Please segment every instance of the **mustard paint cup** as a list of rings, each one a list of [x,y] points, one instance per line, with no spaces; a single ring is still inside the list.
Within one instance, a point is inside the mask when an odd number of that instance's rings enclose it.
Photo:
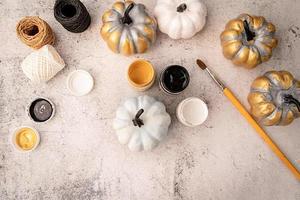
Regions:
[[[148,61],[141,59],[135,61],[131,64],[130,65],[127,72],[127,78],[129,83],[132,87],[138,91],[144,91],[148,89],[154,84],[155,80],[155,71],[153,65]]]
[[[32,127],[27,126],[23,126],[18,128],[13,132],[12,137],[12,143],[15,148],[21,152],[30,152],[36,149],[40,142],[40,136],[37,130]]]

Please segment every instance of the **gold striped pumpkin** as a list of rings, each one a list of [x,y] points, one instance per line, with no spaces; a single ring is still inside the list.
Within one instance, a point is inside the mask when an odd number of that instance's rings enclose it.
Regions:
[[[242,66],[249,69],[253,68],[260,64],[260,63],[268,61],[272,55],[272,51],[277,45],[277,40],[274,35],[276,30],[275,26],[271,23],[267,22],[264,17],[260,16],[251,16],[247,14],[242,14],[237,18],[229,21],[226,26],[220,37],[224,56],[228,59],[232,60],[235,65]]]
[[[127,56],[138,53],[143,53],[147,51],[151,45],[155,42],[156,38],[156,34],[157,24],[154,18],[148,15],[143,4],[136,4],[131,1],[126,1],[124,2],[115,2],[112,7],[103,14],[102,19],[103,24],[101,28],[101,34],[103,38],[107,43],[108,46],[113,52],[122,54]]]
[[[248,101],[251,107],[251,111],[252,115],[256,117],[259,121],[265,125],[269,126],[276,125],[287,125],[291,123],[296,118],[300,117],[300,81],[296,80],[290,72],[284,71],[270,71],[261,76],[256,78],[252,84],[250,93],[248,97]]]

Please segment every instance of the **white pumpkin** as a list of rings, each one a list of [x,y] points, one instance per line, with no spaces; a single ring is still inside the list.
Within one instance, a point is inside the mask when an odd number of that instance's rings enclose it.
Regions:
[[[65,67],[65,65],[64,61],[60,56],[53,46],[49,45],[46,45],[41,48],[35,51],[34,51],[25,58],[21,64],[22,69],[25,75],[32,81],[36,83],[46,82],[52,78],[61,70]]]
[[[147,96],[138,96],[140,97],[131,98],[125,101],[125,103],[117,109],[116,116],[114,120],[113,126],[116,132],[118,139],[121,144],[127,145],[131,151],[135,151],[150,150],[156,147],[167,135],[168,129],[171,122],[171,119],[169,115],[166,111],[164,104],[158,101],[151,97]]]
[[[168,34],[170,38],[177,39],[187,39],[192,37],[203,28],[206,22],[207,10],[206,6],[199,0],[158,0],[154,10],[155,16],[158,22],[159,28],[162,32]]]

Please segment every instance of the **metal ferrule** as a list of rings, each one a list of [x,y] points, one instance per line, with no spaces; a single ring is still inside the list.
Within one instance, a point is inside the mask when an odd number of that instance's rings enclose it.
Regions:
[[[218,86],[223,90],[225,89],[225,87],[223,83],[211,72],[209,68],[206,68],[206,70],[211,77]]]

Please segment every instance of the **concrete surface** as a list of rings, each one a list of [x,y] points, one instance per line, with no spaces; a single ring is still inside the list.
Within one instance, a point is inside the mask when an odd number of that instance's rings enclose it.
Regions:
[[[92,23],[89,29],[81,34],[68,33],[54,18],[52,8],[55,0],[0,0],[0,7],[0,124],[0,199],[55,199],[148,200],[152,199],[199,200],[300,200],[300,184],[263,142],[220,92],[207,75],[199,70],[195,64],[195,58],[202,58],[232,89],[245,105],[250,84],[255,77],[271,69],[284,69],[289,70],[300,79],[300,49],[300,2],[296,0],[279,1],[275,0],[252,1],[246,0],[204,0],[209,10],[208,22],[205,30],[190,40],[173,41],[160,32],[156,44],[147,54],[130,57],[125,57],[113,54],[99,36],[100,18],[104,10],[111,5],[114,1],[86,0],[84,2],[92,17]],[[119,144],[112,128],[112,121],[117,106],[127,97],[143,94],[152,95],[166,104],[168,111],[173,117],[168,139],[152,152],[132,153],[126,147]],[[265,16],[278,27],[279,47],[275,50],[273,59],[251,71],[245,70],[235,67],[222,56],[219,37],[226,21],[244,12]],[[17,39],[15,27],[19,19],[27,15],[38,15],[47,21],[55,32],[57,39],[55,46],[68,66],[46,85],[39,86],[33,84],[24,76],[19,63],[32,51]],[[168,64],[181,64],[187,68],[191,74],[191,84],[183,94],[178,96],[167,96],[160,91],[157,83],[147,92],[139,93],[132,90],[127,83],[125,73],[128,65],[137,57],[151,60],[158,73]],[[180,101],[189,96],[199,96],[208,102],[210,111],[208,120],[200,127],[191,129],[179,124],[175,116],[175,108]],[[298,168],[300,168],[300,119],[289,126],[267,128],[268,132]],[[16,151],[10,143],[11,134],[15,128],[22,125],[32,125],[40,131],[42,141],[37,150],[29,154],[23,154]],[[36,96],[45,96],[54,101],[57,107],[57,113],[54,119],[46,124],[33,124],[24,112],[26,105]],[[71,96],[66,87],[66,76],[75,69],[86,69],[95,77],[95,88],[88,96],[80,97]],[[144,0],[136,0],[145,4],[152,12],[156,1]]]

